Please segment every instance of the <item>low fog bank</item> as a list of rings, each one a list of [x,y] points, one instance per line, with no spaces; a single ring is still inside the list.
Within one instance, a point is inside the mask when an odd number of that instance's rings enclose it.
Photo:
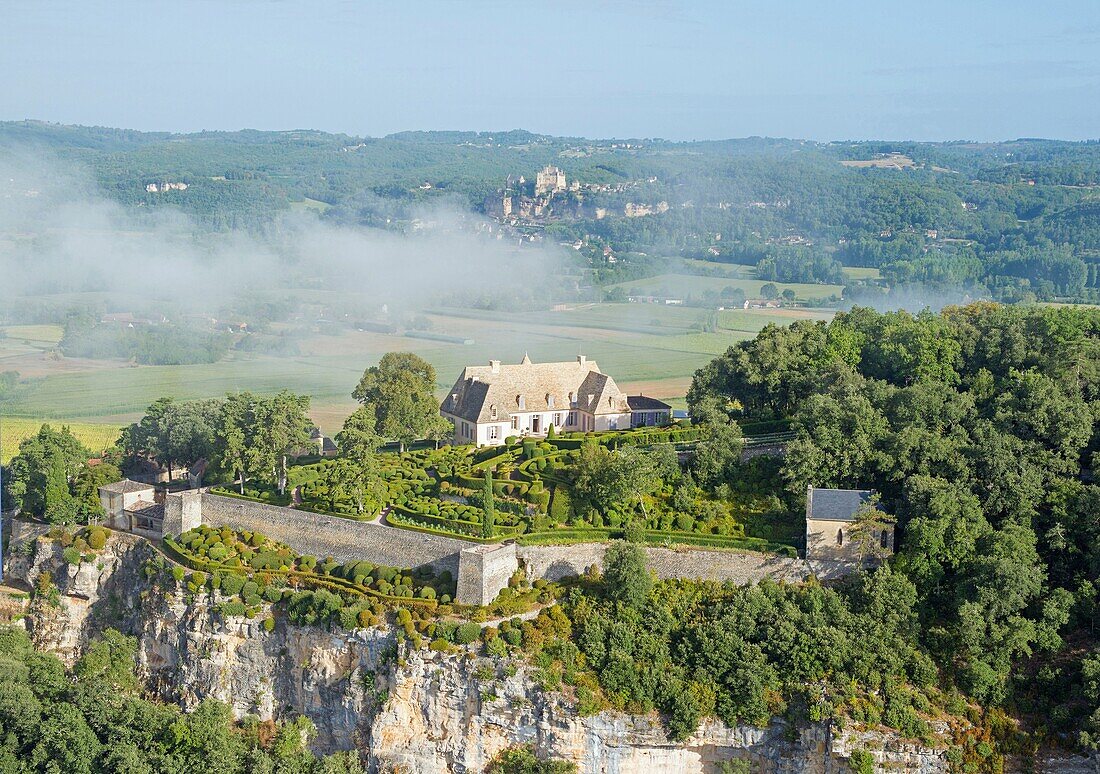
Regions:
[[[906,284],[887,289],[863,286],[850,286],[841,308],[848,310],[855,306],[872,308],[879,312],[907,311],[914,314],[927,310],[938,313],[946,306],[961,305],[980,300],[990,300],[990,294],[983,288],[969,288],[925,285],[921,284]]]
[[[238,231],[208,233],[183,214],[168,207],[126,208],[108,198],[80,165],[38,151],[0,147],[0,301],[6,309],[19,298],[79,293],[105,294],[98,303],[111,311],[122,311],[139,299],[174,312],[210,312],[267,291],[322,290],[355,296],[364,314],[382,305],[411,311],[457,295],[528,293],[543,287],[561,258],[557,246],[522,246],[498,238],[499,231],[482,219],[453,205],[441,204],[419,210],[403,233],[375,228],[331,225],[310,212],[282,214],[264,236]],[[144,180],[135,179],[132,185],[144,187]]]

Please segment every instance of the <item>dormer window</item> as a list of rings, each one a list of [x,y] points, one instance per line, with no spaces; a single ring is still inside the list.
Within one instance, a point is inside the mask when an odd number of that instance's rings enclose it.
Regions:
[[[554,406],[554,396],[550,394],[546,394],[546,399],[547,407],[553,410]]]
[[[576,407],[576,397],[575,393],[571,391],[568,395],[568,399],[571,407]]]
[[[497,409],[494,403],[490,407],[490,416],[492,420],[496,420],[498,417]]]
[[[517,395],[516,398],[517,405],[520,410],[525,410],[526,406],[525,403],[525,399],[523,395]]]

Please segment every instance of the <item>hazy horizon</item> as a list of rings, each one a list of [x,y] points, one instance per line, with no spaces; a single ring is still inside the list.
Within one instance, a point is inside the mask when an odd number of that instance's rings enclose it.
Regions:
[[[932,0],[919,6],[849,0],[825,5],[797,0],[782,7],[760,2],[563,2],[548,6],[515,6],[491,0],[457,3],[426,0],[398,5],[304,0],[239,0],[235,2],[14,2],[5,3],[5,23],[0,35],[0,66],[17,76],[0,85],[0,118],[175,132],[301,127],[373,138],[400,131],[519,126],[547,135],[604,138],[722,139],[757,136],[829,140],[996,141],[1026,137],[1079,140],[1100,137],[1100,4],[1077,0],[954,3]]]
[[[324,129],[308,126],[293,126],[271,127],[249,126],[206,128],[183,131],[167,128],[142,128],[117,124],[88,124],[64,122],[29,116],[24,118],[0,118],[0,124],[29,122],[53,126],[92,129],[113,129],[151,134],[167,134],[185,136],[207,133],[267,132],[272,133],[312,132],[368,139],[380,139],[409,133],[475,133],[485,135],[522,131],[533,135],[558,138],[616,142],[627,141],[656,141],[678,143],[707,142],[725,142],[758,139],[828,144],[835,143],[873,143],[878,142],[948,144],[995,144],[1032,141],[1079,143],[1100,142],[1100,127],[1095,137],[1068,138],[1055,136],[1009,136],[993,138],[974,138],[962,137],[933,140],[923,140],[898,136],[812,138],[793,136],[750,134],[731,136],[678,139],[653,135],[596,136],[571,134],[555,134],[524,126],[487,128],[415,127],[399,129],[383,134],[366,134],[337,129]]]

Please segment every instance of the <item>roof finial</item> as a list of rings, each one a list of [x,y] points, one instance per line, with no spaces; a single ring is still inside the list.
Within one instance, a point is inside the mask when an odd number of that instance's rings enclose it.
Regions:
[[[526,351],[521,361],[521,365],[528,365],[533,364]]]

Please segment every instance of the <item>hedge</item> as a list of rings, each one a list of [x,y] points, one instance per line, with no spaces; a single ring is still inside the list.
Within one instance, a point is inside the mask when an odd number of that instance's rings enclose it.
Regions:
[[[437,606],[437,601],[412,597],[401,597],[383,594],[372,589],[361,587],[353,582],[326,575],[296,570],[264,570],[271,575],[278,575],[303,581],[305,585],[338,592],[349,592],[359,596],[367,596],[403,604],[407,603],[419,606],[433,608]],[[171,538],[165,537],[163,542],[169,557],[194,570],[222,573],[224,582],[224,574],[229,573],[246,577],[246,567],[232,567],[216,563],[206,562],[192,556]]]
[[[289,494],[281,497],[273,495],[267,499],[261,496],[243,495],[237,491],[221,486],[209,488],[209,490],[212,494],[271,505],[283,506],[287,506],[291,503],[291,498]]]
[[[396,505],[390,512],[388,518],[394,525],[406,528],[413,528],[458,539],[470,539],[486,543],[496,542],[500,539],[522,534],[526,526],[522,524],[513,526],[494,525],[494,538],[481,538],[481,524],[457,521],[412,511]],[[447,527],[454,531],[448,532],[438,527]]]

